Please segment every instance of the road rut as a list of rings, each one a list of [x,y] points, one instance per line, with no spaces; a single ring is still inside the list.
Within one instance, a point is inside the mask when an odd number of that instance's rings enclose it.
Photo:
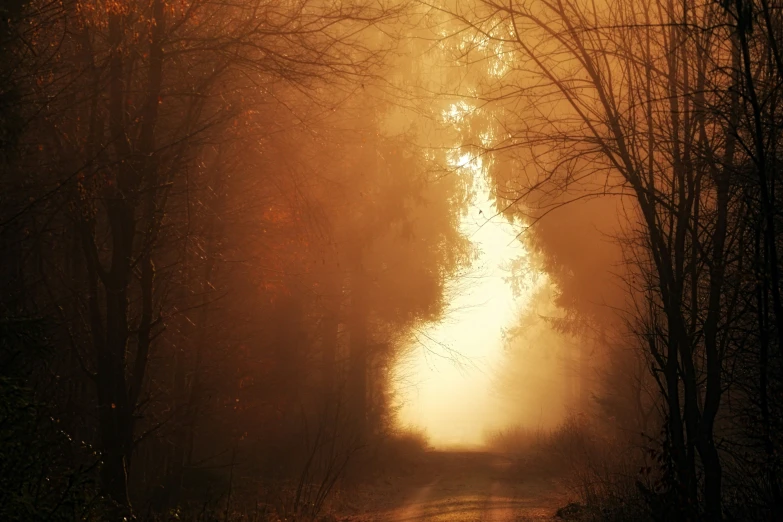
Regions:
[[[477,452],[443,452],[435,458],[436,473],[433,480],[412,492],[401,506],[372,518],[384,522],[407,522],[422,521],[445,522],[498,522],[551,520],[556,510],[566,502],[566,496],[555,484],[542,480],[523,479],[514,473],[513,461],[506,456]]]

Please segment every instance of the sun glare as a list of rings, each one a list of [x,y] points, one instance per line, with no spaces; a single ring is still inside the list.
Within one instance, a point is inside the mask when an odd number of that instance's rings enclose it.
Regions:
[[[511,262],[525,254],[524,245],[515,239],[519,230],[495,212],[491,192],[484,175],[482,159],[457,148],[450,159],[451,167],[467,169],[475,179],[475,194],[468,213],[462,220],[461,227],[480,252],[470,270],[456,281],[450,307],[440,322],[423,327],[415,336],[416,346],[397,368],[397,395],[400,401],[399,424],[424,430],[435,447],[479,446],[486,432],[502,425],[502,408],[493,383],[494,370],[501,363],[504,345],[503,332],[514,323],[528,296],[515,296],[506,280]],[[443,116],[446,121],[459,122],[471,107],[455,104]]]

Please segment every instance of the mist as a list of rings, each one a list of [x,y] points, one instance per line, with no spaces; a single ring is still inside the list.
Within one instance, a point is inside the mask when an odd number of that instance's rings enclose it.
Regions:
[[[694,3],[629,0],[543,2],[354,0],[127,0],[12,0],[0,9],[0,520],[70,521],[491,520],[783,520],[780,424],[783,414],[780,186],[782,39],[778,0]]]

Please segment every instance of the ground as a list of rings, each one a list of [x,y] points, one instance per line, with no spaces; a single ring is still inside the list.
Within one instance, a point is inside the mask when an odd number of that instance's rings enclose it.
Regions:
[[[529,476],[508,456],[484,452],[430,452],[424,462],[406,477],[388,477],[366,488],[363,499],[344,503],[344,509],[353,513],[343,515],[340,519],[359,522],[409,522],[418,521],[455,522],[494,521],[498,522],[551,520],[558,508],[568,503],[569,499],[563,487],[556,480]]]

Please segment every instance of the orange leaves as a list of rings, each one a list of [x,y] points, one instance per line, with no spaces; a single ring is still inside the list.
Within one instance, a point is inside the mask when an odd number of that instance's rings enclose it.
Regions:
[[[130,9],[131,3],[120,0],[106,0],[104,3],[106,11],[109,15],[126,15],[130,13]]]
[[[265,208],[262,217],[263,221],[272,224],[279,224],[288,223],[292,217],[290,210],[279,206],[276,207],[270,206]]]
[[[266,296],[269,303],[273,303],[282,296],[291,295],[291,291],[280,278],[276,278],[272,279],[265,279],[262,283],[260,289],[262,293]]]
[[[75,4],[75,9],[78,14],[85,16],[94,14],[96,11],[96,2],[88,0],[78,0]]]
[[[188,11],[191,7],[192,3],[190,0],[171,0],[165,3],[165,7],[168,13],[173,16],[179,15],[180,16],[184,16]],[[195,25],[199,25],[199,21],[192,12],[191,17],[191,22]]]

